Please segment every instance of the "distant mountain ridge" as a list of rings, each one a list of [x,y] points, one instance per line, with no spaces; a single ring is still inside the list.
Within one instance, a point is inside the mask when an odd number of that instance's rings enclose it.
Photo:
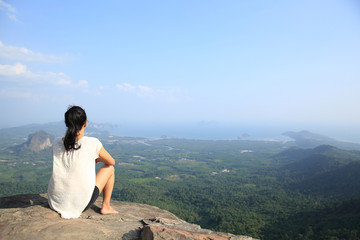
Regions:
[[[314,148],[309,148],[291,147],[273,156],[274,159],[282,163],[292,163],[297,161],[303,159],[310,157],[313,155],[320,155],[336,157],[337,156],[342,158],[346,157],[347,158],[352,158],[359,159],[360,157],[360,152],[357,150],[347,150],[341,149],[331,145],[320,145]]]
[[[328,197],[345,198],[360,197],[360,175],[358,174],[360,170],[360,151],[352,151],[344,150],[328,145],[322,145],[312,149],[290,148],[272,157],[281,165],[280,170],[284,175],[292,175],[296,181],[289,184],[289,188],[298,190],[304,193],[315,194],[320,194]]]
[[[322,145],[312,149],[303,149],[295,147],[290,148],[281,152],[272,157],[280,163],[284,165],[286,169],[291,170],[298,173],[302,173],[313,174],[318,172],[331,170],[333,167],[336,168],[346,165],[352,162],[360,162],[360,151],[354,151],[344,150],[328,145]]]
[[[296,147],[297,146],[303,148],[313,148],[322,145],[329,145],[337,147],[342,149],[349,150],[360,150],[360,144],[356,143],[346,142],[340,141],[318,134],[309,132],[309,131],[304,130],[299,132],[295,132],[291,131],[283,133],[283,135],[291,138],[295,140]]]
[[[296,146],[302,148],[314,148],[321,145],[329,145],[346,150],[360,150],[360,144],[356,143],[340,141],[334,139],[329,137],[303,130],[299,132],[289,131],[282,134],[283,135],[295,140],[284,143],[284,147]],[[16,127],[0,129],[0,141],[3,139],[10,139],[8,138],[16,139],[27,138],[28,135],[41,130],[53,135],[56,137],[61,137],[65,135],[66,129],[65,125],[63,121],[55,122],[41,124],[33,124]],[[119,127],[117,125],[109,124],[101,124],[89,122],[86,131],[86,135],[90,136],[94,136],[100,138],[106,138],[111,135],[118,135],[112,132],[116,132]],[[242,141],[252,140],[247,139],[239,139],[237,140]],[[266,140],[258,140],[261,141],[269,141],[265,139]]]
[[[61,137],[65,135],[66,129],[65,123],[62,121],[54,122],[42,124],[32,124],[9,128],[0,129],[0,137],[13,138],[26,138],[30,134],[32,134],[38,131],[44,131],[56,137]],[[86,135],[90,136],[94,136],[101,137],[110,135],[109,130],[115,126],[108,124],[99,124],[88,122],[86,130]]]

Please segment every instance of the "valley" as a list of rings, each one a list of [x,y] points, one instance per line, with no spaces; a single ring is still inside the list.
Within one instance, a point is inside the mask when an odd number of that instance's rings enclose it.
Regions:
[[[237,234],[241,234],[263,239],[360,239],[360,178],[358,173],[360,169],[360,154],[358,150],[343,149],[328,145],[320,145],[302,149],[294,142],[287,142],[244,140],[204,140],[165,138],[141,138],[112,136],[93,132],[94,136],[99,137],[105,147],[116,160],[116,181],[112,199],[149,204],[167,210],[188,222],[199,224],[204,228]],[[26,147],[19,147],[30,140],[26,136],[8,135],[2,134],[0,149],[0,196],[6,196],[27,193],[46,193],[52,167],[51,152],[50,147],[33,151]]]

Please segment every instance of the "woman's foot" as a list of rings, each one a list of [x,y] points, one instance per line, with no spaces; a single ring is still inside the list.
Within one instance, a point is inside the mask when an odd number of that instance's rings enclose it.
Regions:
[[[105,215],[108,214],[118,214],[118,211],[117,211],[110,206],[108,207],[104,207],[104,205],[100,211],[100,213]]]

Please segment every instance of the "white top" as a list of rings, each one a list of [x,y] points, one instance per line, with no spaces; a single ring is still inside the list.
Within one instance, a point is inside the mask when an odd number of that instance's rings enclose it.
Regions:
[[[78,218],[89,202],[92,196],[94,190],[96,174],[95,165],[96,164],[95,159],[99,157],[99,152],[103,144],[96,138],[83,136],[77,143],[81,146],[78,150],[66,151],[62,139],[56,141],[53,146],[53,172],[48,187],[48,201],[51,208],[61,214],[61,218]]]

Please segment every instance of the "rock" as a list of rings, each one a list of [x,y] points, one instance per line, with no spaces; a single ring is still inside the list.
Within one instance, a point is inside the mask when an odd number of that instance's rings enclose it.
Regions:
[[[231,234],[215,232],[204,229],[197,225],[188,223],[178,218],[169,212],[149,205],[135,203],[112,201],[113,208],[120,212],[116,215],[101,215],[99,211],[101,204],[101,199],[97,200],[94,205],[77,219],[63,219],[54,211],[49,208],[46,194],[26,194],[0,198],[0,239],[30,239],[34,240],[43,239],[84,239],[88,240],[95,239],[149,240],[168,239],[206,239],[221,240],[225,239],[238,240],[251,240],[251,237],[237,236]]]
[[[236,236],[232,234],[227,233],[215,232],[205,229],[201,229],[199,225],[192,224],[179,220],[173,220],[162,218],[154,218],[147,221],[143,221],[145,225],[141,232],[141,240],[156,240],[169,239],[204,240],[209,240],[207,239],[216,240],[250,240],[254,238],[244,236]]]
[[[41,130],[29,135],[27,141],[22,144],[11,147],[9,148],[12,150],[16,152],[21,152],[21,151],[25,152],[27,151],[34,152],[38,152],[51,147],[55,137],[53,135],[49,134],[44,131]]]

